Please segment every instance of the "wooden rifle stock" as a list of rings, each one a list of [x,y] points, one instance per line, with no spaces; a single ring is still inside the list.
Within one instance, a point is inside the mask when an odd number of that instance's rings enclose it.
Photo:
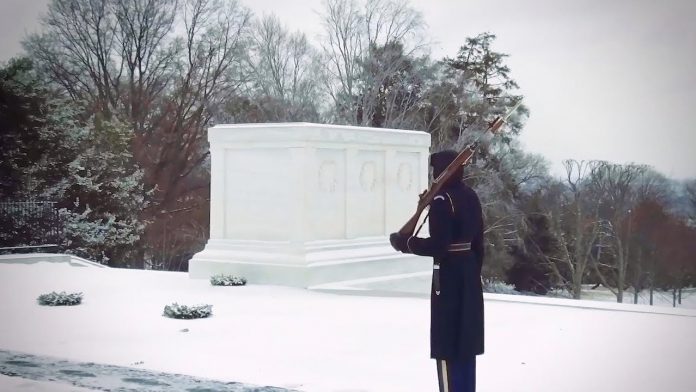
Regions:
[[[455,173],[460,166],[464,166],[468,164],[473,156],[479,144],[479,138],[462,150],[451,164],[435,179],[430,187],[420,195],[417,208],[414,214],[398,232],[402,236],[407,238],[413,236],[417,224],[422,213],[432,201],[442,188]],[[496,132],[498,132],[507,119],[521,105],[521,99],[505,116],[494,119],[484,133],[483,138],[490,140]]]

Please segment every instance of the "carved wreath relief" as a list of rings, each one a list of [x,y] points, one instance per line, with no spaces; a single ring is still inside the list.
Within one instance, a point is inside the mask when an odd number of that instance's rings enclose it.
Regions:
[[[319,190],[329,193],[334,193],[336,189],[337,181],[337,164],[333,161],[325,161],[320,165],[318,174]]]
[[[411,165],[404,162],[399,165],[397,173],[397,183],[399,188],[403,191],[408,191],[412,188],[413,176]]]
[[[369,161],[363,163],[360,173],[360,182],[361,188],[365,191],[371,192],[375,190],[377,178],[375,162]]]

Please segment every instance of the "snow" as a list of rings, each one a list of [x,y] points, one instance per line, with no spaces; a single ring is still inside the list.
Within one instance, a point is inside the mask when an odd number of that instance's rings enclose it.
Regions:
[[[0,386],[3,391],[32,392],[86,392],[90,390],[63,383],[49,382],[29,380],[17,377],[13,377],[5,376],[0,374]]]
[[[592,285],[584,285],[582,295],[584,299],[599,301],[616,302],[616,296],[608,289],[601,287],[595,289],[591,289]],[[673,307],[673,298],[671,292],[655,291],[653,294],[653,306],[668,307]],[[682,304],[677,307],[684,308],[696,309],[696,291],[693,287],[682,290]],[[638,304],[645,305],[649,305],[650,301],[650,295],[648,289],[638,293]],[[634,296],[632,289],[630,289],[623,294],[623,303],[629,304],[633,304]]]
[[[0,349],[20,352],[189,375],[220,380],[297,389],[310,392],[327,391],[423,392],[437,390],[434,361],[428,358],[429,301],[424,298],[345,295],[274,286],[214,287],[205,280],[191,280],[185,273],[74,267],[63,263],[38,263],[30,265],[0,263]],[[619,390],[693,392],[696,388],[691,361],[696,351],[696,311],[682,310],[676,314],[652,313],[646,305],[634,313],[635,305],[613,304],[611,308],[573,306],[590,302],[555,299],[525,303],[523,297],[495,295],[486,299],[486,353],[478,358],[478,391],[614,391]],[[213,317],[199,320],[175,320],[162,317],[163,307],[174,302],[190,305],[213,304]],[[75,307],[45,307],[35,304],[38,295],[52,291],[83,292],[83,304]],[[2,377],[0,387],[6,387],[7,378]]]

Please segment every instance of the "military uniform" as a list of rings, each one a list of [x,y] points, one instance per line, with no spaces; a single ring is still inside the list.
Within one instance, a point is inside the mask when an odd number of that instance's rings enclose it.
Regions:
[[[441,392],[475,391],[475,358],[484,352],[484,319],[481,271],[484,254],[482,209],[476,193],[461,181],[461,171],[448,182],[430,204],[429,215],[430,238],[403,238],[396,233],[390,239],[401,252],[434,257],[431,297],[431,357],[436,359]],[[457,155],[455,151],[444,151],[431,155],[434,177],[438,176]]]

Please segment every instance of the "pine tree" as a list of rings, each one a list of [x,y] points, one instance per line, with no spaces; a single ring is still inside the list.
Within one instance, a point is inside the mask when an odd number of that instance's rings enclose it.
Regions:
[[[527,203],[529,207],[525,208],[529,211],[525,219],[526,223],[526,229],[520,244],[512,247],[510,253],[513,257],[514,263],[506,273],[506,282],[513,285],[517,291],[533,292],[539,294],[545,294],[553,287],[551,269],[547,258],[555,253],[557,245],[550,228],[550,221],[547,215],[541,211],[541,202],[538,192],[533,194]]]
[[[74,118],[75,114],[72,105],[50,92],[35,71],[31,60],[27,58],[11,59],[5,67],[0,69],[0,154],[3,158],[0,162],[0,199],[9,200],[22,200],[49,196],[42,191],[58,183],[67,176],[67,164],[76,158],[80,140],[73,135],[77,128]]]
[[[125,125],[114,120],[105,120],[96,115],[82,120],[84,110],[52,91],[38,75],[30,59],[21,58],[10,61],[0,72],[0,126],[2,130],[0,148],[3,158],[0,164],[0,198],[7,200],[43,199],[57,202],[65,236],[64,250],[95,260],[113,265],[127,265],[145,224],[138,219],[138,215],[146,205],[141,170],[135,165],[130,149],[132,133]],[[32,239],[6,239],[27,242]]]
[[[113,266],[131,266],[135,264],[133,258],[137,257],[136,246],[145,227],[145,223],[139,220],[140,213],[146,206],[146,194],[143,183],[143,171],[135,164],[130,149],[131,132],[125,125],[115,120],[102,120],[95,116],[90,120],[83,135],[84,150],[68,165],[69,174],[64,183],[50,191],[63,199],[71,201],[72,205],[60,211],[66,222],[66,236],[69,248],[74,252]]]

